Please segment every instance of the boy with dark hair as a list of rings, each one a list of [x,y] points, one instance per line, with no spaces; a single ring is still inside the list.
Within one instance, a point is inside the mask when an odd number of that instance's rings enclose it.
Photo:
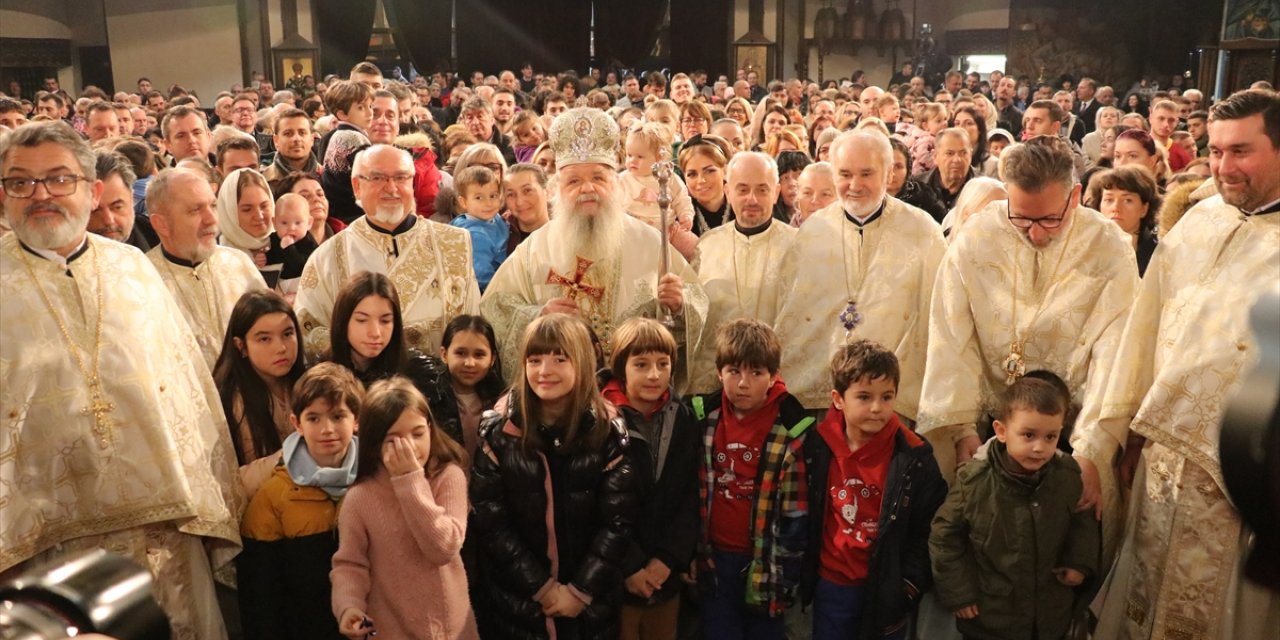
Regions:
[[[832,403],[815,436],[806,439],[804,452],[810,508],[812,516],[801,589],[804,603],[813,605],[813,640],[861,638],[905,638],[908,617],[932,582],[928,546],[931,520],[946,495],[946,487],[934,459],[931,446],[901,423],[894,410],[900,374],[895,353],[869,340],[861,340],[840,348],[831,359]]]
[[[622,562],[626,593],[621,616],[622,638],[640,640],[666,640],[677,637],[682,573],[691,560],[698,537],[698,423],[671,387],[679,349],[671,332],[658,321],[648,318],[633,318],[623,323],[613,334],[610,368],[601,374],[602,395],[620,410],[632,440],[627,452],[637,476],[639,511],[632,533],[632,543]]]
[[[337,548],[337,518],[341,500],[355,479],[358,441],[354,434],[364,393],[363,386],[348,369],[334,363],[320,363],[306,372],[293,387],[290,421],[296,431],[284,440],[281,461],[272,475],[252,497],[240,526],[245,548],[237,559],[240,604],[246,637],[294,639],[340,638],[337,623],[330,611],[330,561]]]
[[[783,612],[793,602],[805,545],[808,509],[802,453],[806,432],[814,422],[778,377],[782,346],[772,328],[758,320],[740,319],[721,326],[716,339],[716,364],[723,391],[690,399],[694,414],[703,424],[703,456],[701,472],[702,533],[697,571],[704,589],[703,612],[704,636],[710,639],[784,638]]]
[[[1053,382],[1027,376],[1019,379],[1000,396],[994,424],[996,438],[988,442],[986,454],[961,467],[945,502],[935,518],[929,544],[939,601],[957,616],[957,628],[966,638],[1051,640],[1064,637],[1078,605],[1075,588],[1099,572],[1100,530],[1091,510],[1075,511],[1082,489],[1079,464],[1056,448],[1070,400]]]

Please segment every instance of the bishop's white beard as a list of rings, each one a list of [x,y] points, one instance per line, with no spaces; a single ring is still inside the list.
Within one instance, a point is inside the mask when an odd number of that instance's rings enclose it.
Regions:
[[[20,211],[15,208],[7,217],[13,232],[23,243],[32,248],[53,251],[66,246],[73,242],[86,229],[90,217],[87,207],[81,216],[51,201],[34,202]],[[57,212],[62,217],[57,219],[47,218],[37,221],[30,219],[33,213],[40,210]]]
[[[558,205],[555,209],[557,213],[547,224],[547,236],[557,239],[554,244],[558,262],[568,262],[572,264],[578,256],[598,260],[618,255],[622,248],[622,243],[625,232],[625,212],[616,191],[608,196],[600,194],[578,196],[577,201],[571,201],[566,195],[560,195]],[[597,203],[598,208],[594,215],[585,214],[581,209],[581,204],[590,202],[592,198],[598,198]]]

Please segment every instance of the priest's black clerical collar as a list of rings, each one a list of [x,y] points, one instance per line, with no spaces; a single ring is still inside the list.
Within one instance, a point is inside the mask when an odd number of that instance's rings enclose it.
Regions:
[[[1245,213],[1246,216],[1257,216],[1280,212],[1280,199],[1277,200],[1270,203],[1270,204],[1250,213]]]
[[[748,229],[743,227],[738,219],[734,220],[735,231],[743,235],[749,237],[763,233],[769,229],[774,221],[771,215],[764,223],[756,227]]]
[[[397,227],[392,230],[387,230],[375,224],[370,219],[369,227],[375,231],[388,235],[397,236],[410,230],[415,224],[418,216],[414,212],[409,212]]]
[[[87,233],[79,247],[64,258],[55,252],[48,250],[42,250],[33,248],[20,241],[19,244],[22,249],[33,255],[55,262],[60,262],[68,265],[86,252],[89,246]]]
[[[163,257],[170,262],[177,265],[194,269],[201,263],[198,263],[180,258],[170,253],[162,246],[161,248]]]
[[[847,211],[844,211],[845,218],[850,222],[860,227],[863,227],[879,218],[883,213],[887,200],[887,198],[881,202],[881,203],[877,210],[865,219],[861,221]]]

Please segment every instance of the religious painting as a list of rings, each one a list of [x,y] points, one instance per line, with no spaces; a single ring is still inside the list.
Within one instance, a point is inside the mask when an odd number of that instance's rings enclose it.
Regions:
[[[1280,0],[1228,0],[1225,8],[1222,39],[1224,42],[1250,39],[1280,41]]]
[[[746,70],[756,70],[762,77],[768,75],[771,63],[769,46],[757,44],[753,45],[743,44],[736,46],[737,64],[736,68]]]
[[[305,76],[310,75],[314,76],[313,69],[313,59],[311,55],[300,57],[281,57],[280,61],[279,78],[291,78],[295,76]],[[295,64],[301,66],[301,72],[295,72]]]

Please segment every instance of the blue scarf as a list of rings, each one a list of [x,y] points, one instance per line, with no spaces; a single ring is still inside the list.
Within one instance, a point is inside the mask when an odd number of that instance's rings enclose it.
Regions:
[[[320,467],[310,454],[300,433],[295,431],[287,437],[283,445],[283,462],[292,480],[299,486],[312,486],[320,488],[333,498],[341,498],[355,479],[357,470],[358,437],[353,435],[341,468]]]

